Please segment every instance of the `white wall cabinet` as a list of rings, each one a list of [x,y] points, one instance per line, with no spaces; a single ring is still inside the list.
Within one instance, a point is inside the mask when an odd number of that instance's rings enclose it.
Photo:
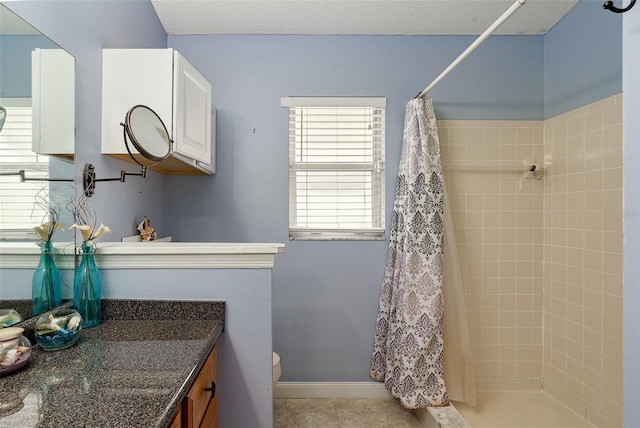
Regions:
[[[215,170],[215,108],[212,103],[211,85],[180,53],[172,49],[104,49],[103,54],[102,138],[102,153],[127,161],[132,162],[126,150],[122,124],[129,109],[136,105],[146,105],[155,111],[164,122],[173,141],[170,157],[151,169],[167,174],[213,174]]]
[[[74,157],[75,148],[75,58],[62,49],[37,49],[32,50],[32,151],[39,154],[66,156]]]

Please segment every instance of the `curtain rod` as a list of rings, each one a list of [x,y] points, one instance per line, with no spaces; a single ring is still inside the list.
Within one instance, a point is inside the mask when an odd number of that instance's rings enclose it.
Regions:
[[[461,54],[438,76],[434,80],[434,81],[416,96],[416,98],[424,96],[434,87],[451,71],[461,62],[487,38],[515,12],[523,5],[525,4],[527,0],[516,0],[512,6],[506,11],[486,30]]]

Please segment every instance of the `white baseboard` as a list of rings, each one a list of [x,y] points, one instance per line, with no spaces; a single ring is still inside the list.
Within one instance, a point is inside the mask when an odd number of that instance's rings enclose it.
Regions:
[[[374,382],[280,382],[275,385],[273,396],[275,398],[375,398],[392,399],[391,394],[385,388],[384,383]]]

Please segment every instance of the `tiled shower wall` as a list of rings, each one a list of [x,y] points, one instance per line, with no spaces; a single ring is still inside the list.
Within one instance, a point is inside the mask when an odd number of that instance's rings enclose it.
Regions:
[[[616,95],[568,112],[545,121],[544,153],[549,163],[548,176],[544,181],[544,333],[543,386],[545,390],[598,426],[622,426],[622,221],[625,214],[622,208],[622,95]]]
[[[523,160],[538,160],[543,158],[543,121],[466,121],[440,121],[438,125],[445,178],[448,189],[465,287],[465,291],[477,385],[478,389],[540,389],[541,383],[543,352],[542,325],[543,294],[542,267],[543,244],[542,221],[544,182],[529,178],[523,179]]]
[[[622,216],[631,214],[622,212],[622,99],[617,95],[544,121],[438,121],[443,164],[454,220],[465,290],[478,389],[543,389],[598,426],[622,426]],[[524,176],[524,160],[537,162],[544,170],[542,180]]]

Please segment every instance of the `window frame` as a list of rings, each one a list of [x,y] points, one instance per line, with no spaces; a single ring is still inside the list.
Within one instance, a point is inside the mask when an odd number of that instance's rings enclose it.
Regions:
[[[281,107],[288,107],[289,163],[289,240],[385,240],[385,173],[384,169],[385,155],[385,131],[386,97],[281,97]],[[350,162],[296,162],[296,154],[300,155],[296,141],[296,134],[301,134],[300,130],[292,125],[302,123],[291,117],[296,108],[347,108],[372,109],[372,117],[379,117],[374,126],[370,136],[365,137],[363,143],[371,145],[371,161]],[[309,172],[307,171],[324,172],[334,171],[351,172],[362,175],[362,171],[371,171],[370,179],[364,186],[370,185],[370,202],[364,203],[369,205],[370,214],[363,214],[364,219],[371,225],[358,228],[341,227],[336,225],[329,227],[316,227],[301,225],[297,222],[297,206],[298,196],[296,172]],[[340,207],[342,203],[338,202],[339,193],[335,193],[333,203]],[[331,177],[338,183],[340,182],[339,173]],[[363,189],[364,197],[368,189]],[[336,148],[336,157],[340,149]]]

